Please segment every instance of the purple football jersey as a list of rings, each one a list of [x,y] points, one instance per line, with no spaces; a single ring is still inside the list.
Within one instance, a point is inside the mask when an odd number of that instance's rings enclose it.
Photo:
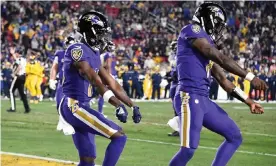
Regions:
[[[215,45],[207,33],[198,25],[194,24],[189,24],[182,29],[180,34],[178,38],[177,47],[176,64],[177,62],[178,79],[180,87],[179,91],[180,90],[189,93],[199,94],[201,95],[208,96],[209,92],[209,86],[210,82],[208,78],[210,75],[210,70],[212,66],[212,62],[208,59],[201,55],[197,50],[193,48],[190,42],[190,39],[203,38],[207,39],[211,45]]]
[[[64,95],[71,98],[79,101],[80,102],[89,102],[92,97],[93,88],[89,81],[84,78],[74,66],[73,63],[76,62],[84,61],[88,62],[91,67],[96,73],[98,72],[101,65],[100,56],[99,51],[94,50],[90,47],[87,45],[83,43],[77,43],[68,47],[65,54],[64,60],[64,64],[63,69],[64,67],[63,87],[63,91]]]
[[[55,53],[55,57],[57,57],[58,69],[58,73],[59,81],[61,84],[62,76],[63,78],[63,73],[62,69],[64,58],[65,50],[57,50]]]
[[[112,58],[111,69],[111,73],[109,74],[112,74],[115,78],[117,76],[117,72],[115,68],[116,64],[116,59],[115,55],[109,52],[106,52],[104,56],[104,61],[105,63],[108,58]]]

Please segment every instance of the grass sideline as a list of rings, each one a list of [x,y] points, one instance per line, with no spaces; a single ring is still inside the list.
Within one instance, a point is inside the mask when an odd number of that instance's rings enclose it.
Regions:
[[[73,161],[78,161],[78,155],[73,144],[70,136],[66,136],[56,131],[57,113],[55,109],[55,103],[46,101],[36,105],[31,105],[33,111],[29,114],[24,114],[22,103],[17,100],[18,112],[14,113],[9,113],[5,111],[9,106],[9,101],[2,100],[1,106],[2,144],[2,151],[19,153]],[[109,105],[103,109],[110,119],[111,119],[123,127],[129,138],[125,149],[117,166],[127,166],[131,165],[144,166],[148,165],[155,166],[167,166],[169,161],[178,149],[179,139],[167,137],[167,133],[171,131],[166,125],[167,121],[173,116],[171,105],[169,102],[138,102],[143,116],[142,123],[137,125],[132,123],[130,117],[127,124],[122,124],[117,121],[113,114],[115,110]],[[226,103],[220,104],[237,123],[240,127],[243,133],[244,141],[242,145],[230,162],[228,166],[258,166],[256,165],[268,166],[275,165],[276,161],[276,144],[275,140],[276,134],[276,117],[275,112],[276,108],[276,104],[263,104],[267,109],[264,115],[251,115],[245,105],[237,103]],[[202,130],[200,146],[196,152],[194,157],[189,165],[196,166],[203,166],[210,165],[217,149],[223,138],[207,130]],[[102,163],[104,155],[104,150],[109,142],[105,138],[96,137],[97,149],[97,156],[96,163]]]

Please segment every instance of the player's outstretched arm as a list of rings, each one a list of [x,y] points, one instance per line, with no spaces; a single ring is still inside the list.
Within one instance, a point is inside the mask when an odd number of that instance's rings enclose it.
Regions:
[[[108,86],[108,88],[110,88],[118,99],[119,99],[125,104],[130,107],[133,107],[134,105],[132,101],[127,95],[121,86],[108,72],[104,67],[101,67],[98,74],[99,74],[100,77],[104,84]]]
[[[56,89],[56,77],[58,70],[58,63],[55,62],[58,60],[55,59],[51,68],[50,73],[49,87],[54,90]]]
[[[250,107],[251,113],[256,114],[260,114],[264,113],[264,110],[260,104],[256,103],[247,96],[240,88],[237,87],[236,88],[234,84],[227,79],[222,68],[217,64],[214,64],[211,71],[214,77],[218,82],[221,87],[228,93],[234,97],[248,105]]]
[[[101,79],[97,74],[90,66],[87,61],[81,61],[79,62],[75,62],[74,64],[77,68],[80,73],[85,76],[88,81],[93,85],[97,86],[99,91],[100,95],[104,96],[104,95],[109,89],[102,83]],[[120,101],[114,96],[113,96],[109,98],[108,102],[113,105],[113,106],[118,107],[121,105]]]
[[[100,77],[98,75],[90,66],[87,61],[82,61],[78,62],[75,62],[74,65],[82,75],[84,75],[89,82],[93,85],[96,85],[98,88],[100,95],[102,95],[104,99],[114,106],[116,107],[116,115],[119,120],[124,123],[126,123],[127,119],[128,113],[126,109],[122,103],[116,98],[112,91],[107,88],[102,82]]]
[[[218,49],[214,47],[204,38],[196,38],[198,39],[193,39],[192,43],[193,47],[194,47],[199,51],[207,58],[213,61],[227,71],[237,75],[251,82],[253,86],[257,89],[262,90],[266,90],[268,87],[264,81],[259,79],[260,78],[255,77],[255,75],[249,72],[249,73],[244,70],[232,59],[227,56],[222,54]]]
[[[139,107],[135,106],[132,101],[127,95],[119,83],[108,73],[104,67],[101,67],[99,71],[99,75],[104,84],[108,86],[113,92],[117,98],[121,100],[123,103],[132,108],[133,112],[133,116],[132,116],[134,123],[138,123],[140,122],[142,117],[140,111],[139,112]]]

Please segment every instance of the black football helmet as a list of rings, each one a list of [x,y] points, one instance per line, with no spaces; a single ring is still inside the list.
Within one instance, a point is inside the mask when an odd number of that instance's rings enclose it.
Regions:
[[[108,20],[102,13],[95,11],[89,11],[80,16],[78,22],[78,32],[81,33],[84,39],[89,45],[95,49],[101,50],[101,47],[108,45],[106,43],[107,40],[105,39],[107,34],[111,32],[111,28],[108,25]]]
[[[223,36],[223,32],[226,27],[226,22],[227,16],[224,8],[218,4],[213,2],[205,2],[199,6],[195,12],[195,13],[192,20],[197,23],[201,25],[202,27],[213,40],[216,44]]]

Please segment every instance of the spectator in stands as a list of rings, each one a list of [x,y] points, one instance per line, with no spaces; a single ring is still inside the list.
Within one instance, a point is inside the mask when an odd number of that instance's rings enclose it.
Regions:
[[[150,51],[149,54],[146,58],[145,62],[144,63],[144,68],[147,69],[153,69],[155,67],[155,63],[153,59],[152,58],[152,54]]]

